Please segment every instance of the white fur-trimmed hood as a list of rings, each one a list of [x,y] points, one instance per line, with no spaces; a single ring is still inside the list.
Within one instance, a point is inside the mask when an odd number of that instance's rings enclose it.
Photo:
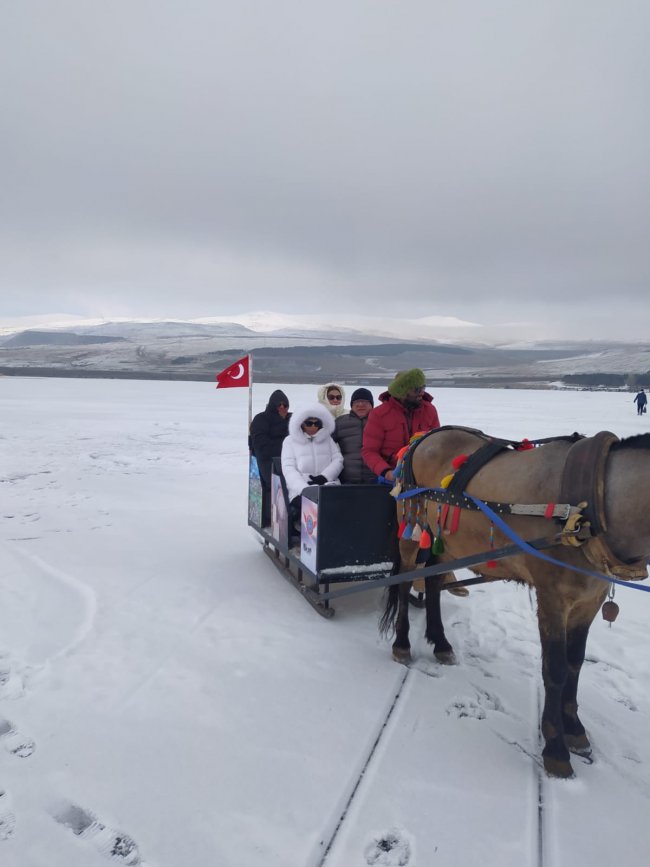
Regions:
[[[319,418],[324,425],[312,439],[318,441],[332,435],[335,429],[335,422],[334,418],[330,412],[320,404],[314,404],[294,411],[289,422],[289,436],[299,440],[303,439],[307,436],[301,428],[302,423],[308,418]]]

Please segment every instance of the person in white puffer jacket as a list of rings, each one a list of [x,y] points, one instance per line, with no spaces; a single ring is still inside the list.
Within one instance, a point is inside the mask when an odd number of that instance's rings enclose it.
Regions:
[[[335,427],[334,417],[319,403],[294,412],[289,423],[289,434],[283,442],[281,456],[282,469],[286,482],[290,502],[299,497],[306,486],[317,484],[338,483],[338,477],[343,467],[343,459],[339,446],[332,438]]]

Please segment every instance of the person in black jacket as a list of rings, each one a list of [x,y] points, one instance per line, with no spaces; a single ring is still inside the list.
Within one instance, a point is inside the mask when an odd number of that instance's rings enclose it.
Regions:
[[[374,400],[371,392],[365,388],[357,388],[351,396],[351,411],[336,418],[334,440],[339,444],[344,460],[344,467],[339,478],[343,484],[367,484],[376,482],[377,476],[367,466],[361,458],[361,450],[364,430],[368,416],[374,405]]]
[[[637,414],[640,415],[646,412],[647,396],[643,388],[642,387],[633,400],[637,405]]]
[[[288,433],[288,425],[291,415],[289,411],[289,401],[285,393],[278,389],[271,394],[265,410],[254,417],[251,423],[249,440],[251,450],[257,460],[263,489],[262,504],[262,527],[268,527],[271,522],[271,492],[272,458],[281,456],[282,444]]]

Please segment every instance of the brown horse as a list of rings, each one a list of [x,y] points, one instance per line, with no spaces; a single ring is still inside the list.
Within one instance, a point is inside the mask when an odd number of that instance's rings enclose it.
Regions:
[[[569,752],[588,756],[592,748],[577,712],[577,687],[590,626],[608,593],[608,581],[575,571],[571,567],[625,579],[647,577],[646,565],[650,550],[650,490],[645,473],[650,471],[650,435],[646,434],[621,441],[606,432],[588,440],[577,435],[518,451],[516,443],[496,442],[479,431],[462,428],[443,428],[425,437],[410,453],[410,478],[405,480],[405,489],[415,487],[438,490],[397,504],[403,518],[418,511],[419,523],[428,524],[434,536],[441,523],[441,481],[452,474],[467,455],[477,468],[474,474],[464,471],[463,490],[483,501],[491,501],[503,521],[524,541],[546,537],[556,544],[545,552],[561,563],[554,565],[526,551],[473,568],[487,580],[513,579],[536,588],[545,699],[541,724],[545,745],[542,758],[548,775],[567,778],[573,774]],[[512,543],[482,511],[462,509],[455,531],[443,535],[444,549],[438,559],[448,562]],[[384,631],[394,626],[393,656],[398,662],[410,661],[408,602],[411,584],[391,587],[381,626]],[[427,640],[442,663],[454,661],[452,647],[446,639],[440,613],[440,591],[445,577],[426,577]],[[400,573],[415,569],[419,543],[400,539]],[[550,515],[553,505],[561,502],[573,486],[579,493],[568,521]],[[541,514],[513,514],[502,504],[542,504]],[[497,454],[484,463],[477,459],[481,447]]]

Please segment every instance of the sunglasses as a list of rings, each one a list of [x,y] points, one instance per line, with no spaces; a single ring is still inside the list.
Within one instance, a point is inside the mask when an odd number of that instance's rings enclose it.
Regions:
[[[320,419],[308,419],[303,422],[303,427],[313,427],[322,428],[322,423]]]
[[[281,402],[277,404],[278,409],[279,408],[288,408],[289,406],[289,404]]]
[[[341,401],[342,399],[342,395],[338,394],[331,394],[327,396],[329,401]]]

